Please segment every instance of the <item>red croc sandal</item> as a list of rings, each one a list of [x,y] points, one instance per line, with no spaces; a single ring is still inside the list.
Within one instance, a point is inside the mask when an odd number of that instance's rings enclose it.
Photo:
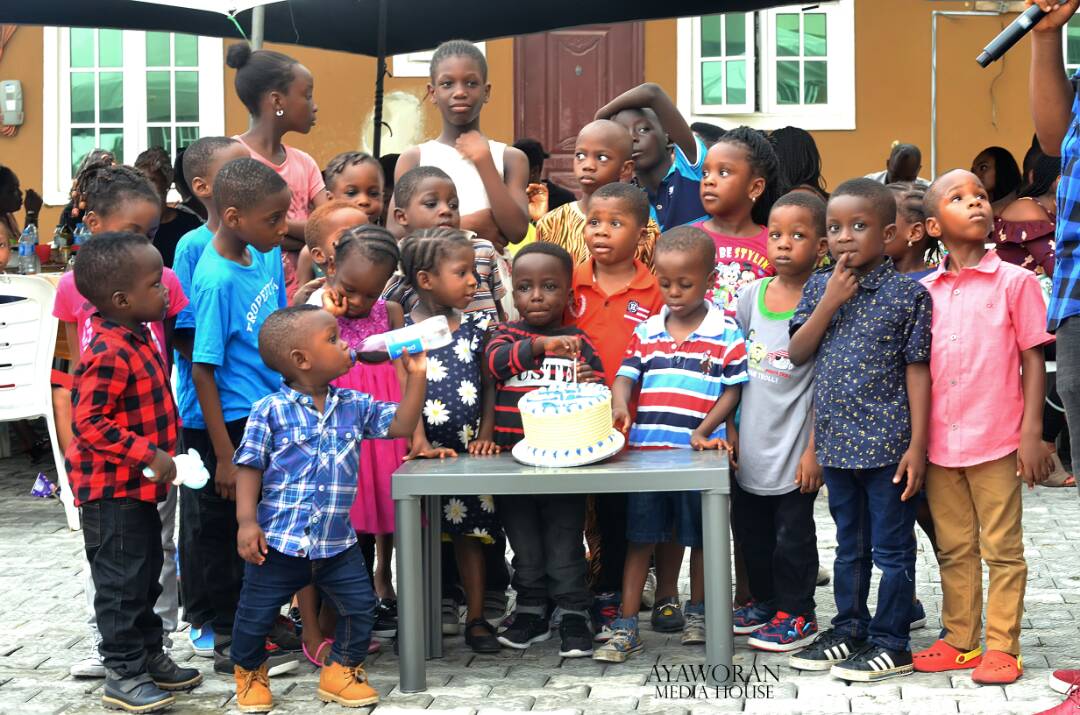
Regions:
[[[940,672],[973,668],[979,665],[983,658],[981,646],[967,652],[960,651],[940,639],[928,648],[913,655],[913,662],[914,670],[920,672]]]
[[[972,672],[972,681],[979,684],[994,685],[1010,684],[1016,681],[1023,673],[1022,657],[1015,656],[996,650],[988,650],[978,667]]]

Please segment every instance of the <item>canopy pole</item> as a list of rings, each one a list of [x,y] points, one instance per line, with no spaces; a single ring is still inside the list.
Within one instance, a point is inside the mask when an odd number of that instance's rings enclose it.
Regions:
[[[384,81],[387,73],[386,52],[387,15],[388,7],[388,0],[379,0],[377,32],[377,73],[375,89],[373,127],[374,131],[373,140],[373,154],[375,158],[381,157],[381,131],[383,123],[383,111]]]
[[[250,44],[253,50],[257,50],[262,49],[264,38],[265,16],[265,5],[258,5],[252,9],[251,39]]]

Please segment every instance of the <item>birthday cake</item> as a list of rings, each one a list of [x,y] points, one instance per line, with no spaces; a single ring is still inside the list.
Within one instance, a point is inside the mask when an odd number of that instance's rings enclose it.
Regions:
[[[611,391],[602,384],[583,383],[546,386],[528,393],[518,402],[525,437],[511,452],[518,461],[535,466],[558,467],[580,466],[603,460],[617,453],[625,442],[623,435],[612,427]]]

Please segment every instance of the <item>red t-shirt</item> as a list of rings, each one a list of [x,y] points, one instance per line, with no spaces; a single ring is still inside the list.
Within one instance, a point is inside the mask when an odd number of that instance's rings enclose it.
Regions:
[[[743,286],[751,283],[758,279],[775,275],[775,270],[768,260],[767,255],[768,230],[764,225],[755,236],[741,238],[713,232],[708,229],[704,220],[691,225],[703,230],[713,239],[717,254],[717,279],[711,295],[712,301],[730,315],[734,315],[736,307],[736,293]]]

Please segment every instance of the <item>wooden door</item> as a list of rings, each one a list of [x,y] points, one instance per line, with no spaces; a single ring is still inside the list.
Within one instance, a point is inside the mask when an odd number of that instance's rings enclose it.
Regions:
[[[580,129],[593,119],[596,110],[612,98],[642,82],[644,57],[643,27],[641,23],[622,23],[609,25],[594,25],[516,37],[515,43],[515,138],[531,137],[539,140],[552,157],[545,164],[547,177],[576,192],[579,188],[573,175],[572,164],[576,137]]]

